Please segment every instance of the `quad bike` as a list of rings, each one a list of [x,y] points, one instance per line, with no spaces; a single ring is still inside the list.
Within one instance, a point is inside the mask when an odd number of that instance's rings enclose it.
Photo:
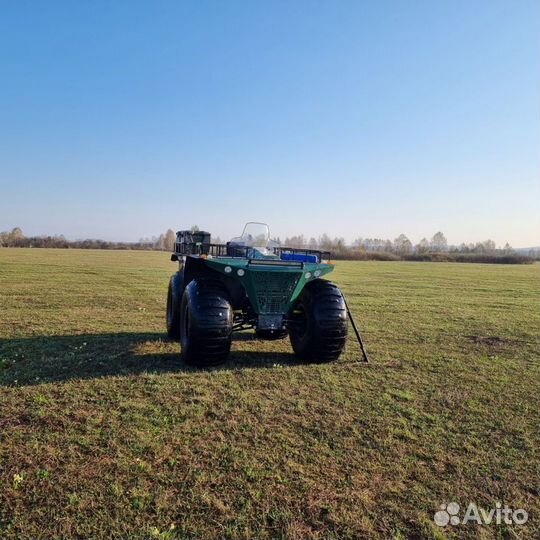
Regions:
[[[200,367],[215,365],[224,361],[230,352],[232,332],[253,328],[258,339],[280,339],[289,335],[292,347],[297,357],[308,362],[329,362],[338,359],[345,346],[348,332],[347,315],[351,321],[366,361],[367,357],[361,338],[342,294],[336,285],[321,278],[335,269],[328,252],[282,247],[272,241],[266,224],[250,222],[245,227],[242,235],[224,244],[212,244],[210,233],[202,231],[177,231],[174,252],[170,259],[179,262],[179,269],[169,280],[166,315],[167,333],[170,338],[180,341],[183,356],[187,362]]]

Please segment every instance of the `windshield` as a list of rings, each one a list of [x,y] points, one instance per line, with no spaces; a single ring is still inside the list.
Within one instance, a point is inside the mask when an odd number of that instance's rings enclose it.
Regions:
[[[270,240],[270,234],[268,224],[253,222],[248,222],[245,226],[242,234],[240,238],[245,245],[251,247],[257,247],[266,248]]]

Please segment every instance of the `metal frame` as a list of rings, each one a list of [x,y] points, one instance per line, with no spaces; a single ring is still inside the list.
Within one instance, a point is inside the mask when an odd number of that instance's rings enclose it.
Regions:
[[[175,244],[174,254],[178,256],[183,256],[190,255],[197,256],[208,255],[214,257],[239,258],[244,258],[248,259],[249,251],[254,248],[247,246],[230,245],[230,243],[222,244],[195,242],[177,242]],[[275,255],[279,257],[283,254],[314,255],[319,263],[326,259],[327,260],[331,258],[331,252],[325,251],[299,248],[283,247],[274,247],[272,250]],[[295,261],[281,261],[282,263],[299,264],[303,264]],[[263,260],[268,261],[271,259],[250,259],[250,262],[256,260]]]

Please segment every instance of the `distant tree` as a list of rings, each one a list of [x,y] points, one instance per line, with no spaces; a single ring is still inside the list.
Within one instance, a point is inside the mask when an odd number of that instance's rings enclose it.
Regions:
[[[156,242],[156,247],[160,250],[165,250],[165,235],[161,233]]]
[[[412,244],[405,234],[400,234],[394,241],[394,248],[397,253],[404,254],[410,253],[412,250]]]
[[[375,239],[374,240],[374,247],[375,251],[380,252],[384,251],[387,246],[387,240],[381,238],[377,238]]]
[[[173,251],[176,238],[176,236],[173,230],[172,229],[168,229],[165,235],[165,249],[168,251]]]
[[[425,237],[420,240],[416,247],[416,251],[421,254],[426,253],[428,252],[430,248],[430,243]]]
[[[317,240],[313,237],[311,237],[308,242],[308,248],[316,250],[318,248],[318,244]]]
[[[511,245],[507,242],[506,243],[503,249],[504,254],[512,254],[514,251]]]
[[[496,250],[496,245],[494,241],[492,240],[487,240],[483,242],[484,250],[489,253],[490,252],[492,252]]]
[[[200,227],[199,229],[198,225],[193,225],[190,229],[190,231],[191,233],[195,233],[200,231]]]
[[[368,251],[372,251],[373,249],[373,239],[369,238],[365,238],[362,240],[362,244],[361,244],[364,250]]]
[[[486,254],[495,251],[496,245],[494,241],[490,240],[487,240],[482,242],[478,242],[470,247],[470,252]]]
[[[0,246],[13,247],[19,247],[25,245],[25,237],[22,231],[19,227],[15,227],[10,231],[5,231],[0,233]]]
[[[430,244],[431,250],[435,252],[442,252],[447,251],[448,247],[446,238],[443,233],[439,231],[432,238]]]
[[[298,235],[290,237],[285,238],[285,246],[287,247],[298,248],[304,248],[306,244],[305,239],[303,233],[302,235]]]
[[[346,247],[345,239],[342,237],[336,237],[333,242],[333,249],[340,252],[345,251]]]
[[[330,237],[325,233],[323,235],[319,237],[318,242],[319,248],[323,250],[331,250],[332,248],[332,241]]]

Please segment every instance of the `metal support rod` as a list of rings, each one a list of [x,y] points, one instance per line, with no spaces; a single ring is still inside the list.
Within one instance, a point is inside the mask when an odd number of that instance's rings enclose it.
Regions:
[[[344,296],[343,297],[344,301],[347,311],[348,316],[352,326],[355,333],[362,352],[364,362],[368,363],[369,359],[359,330],[357,328],[351,312]]]

